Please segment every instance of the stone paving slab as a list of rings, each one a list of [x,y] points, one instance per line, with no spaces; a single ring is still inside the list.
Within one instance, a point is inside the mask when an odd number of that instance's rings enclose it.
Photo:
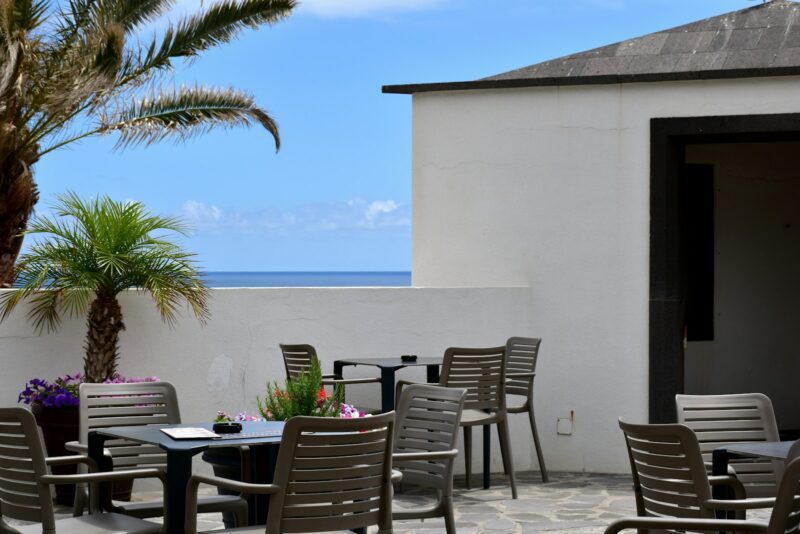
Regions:
[[[550,534],[566,534],[601,533],[609,523],[618,518],[635,515],[635,505],[630,476],[575,473],[550,473],[550,483],[542,483],[538,472],[517,473],[519,499],[512,500],[506,476],[493,474],[491,490],[483,490],[476,476],[472,488],[467,491],[463,477],[456,477],[454,502],[457,530],[459,534],[501,533],[520,534],[543,532]],[[394,531],[398,534],[445,534],[444,521],[439,519],[420,521],[394,521]],[[424,495],[402,493],[398,491],[395,496],[395,504],[407,509],[427,501]],[[220,514],[200,514],[198,525],[201,530],[222,529]],[[748,518],[768,519],[769,511],[748,512]],[[135,499],[154,499],[152,492],[136,492]],[[61,509],[58,516],[68,516],[68,510]],[[211,488],[202,488],[206,492]]]

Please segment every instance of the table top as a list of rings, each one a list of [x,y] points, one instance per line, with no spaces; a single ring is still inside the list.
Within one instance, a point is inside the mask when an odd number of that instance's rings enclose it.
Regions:
[[[781,441],[779,442],[755,442],[735,443],[720,447],[715,450],[723,450],[727,452],[729,456],[744,457],[756,457],[780,460],[785,460],[788,456],[789,450],[796,441]]]
[[[163,428],[188,427],[212,429],[213,423],[196,423],[192,424],[127,426],[101,428],[90,431],[115,439],[124,439],[141,443],[155,444],[165,450],[198,452],[213,447],[223,447],[245,445],[252,445],[262,443],[280,443],[282,436],[255,437],[236,439],[190,439],[176,440],[170,437],[159,429]],[[242,422],[243,428],[243,433],[282,431],[285,424],[283,421],[254,421],[252,422]]]
[[[381,368],[393,368],[398,369],[403,367],[414,366],[442,365],[442,358],[419,357],[414,361],[404,361],[398,356],[394,357],[374,358],[366,358],[346,359],[336,360],[336,363],[344,365],[362,365],[373,366]]]

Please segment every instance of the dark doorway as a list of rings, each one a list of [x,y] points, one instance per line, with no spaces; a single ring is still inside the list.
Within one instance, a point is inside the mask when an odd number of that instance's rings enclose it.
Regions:
[[[713,167],[686,165],[686,145],[721,143],[754,143],[800,140],[800,114],[739,116],[651,119],[651,192],[649,384],[649,416],[652,423],[669,422],[675,419],[674,395],[684,391],[684,348],[688,340],[714,339],[714,324],[713,278],[714,274]]]

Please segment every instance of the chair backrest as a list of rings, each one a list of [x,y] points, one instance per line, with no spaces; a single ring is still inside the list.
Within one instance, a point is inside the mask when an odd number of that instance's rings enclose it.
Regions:
[[[156,382],[100,384],[83,383],[79,388],[80,405],[79,414],[79,434],[81,443],[88,443],[88,434],[90,430],[116,426],[129,426],[153,424],[179,424],[181,421],[176,390],[170,382]],[[153,445],[139,444],[123,440],[109,440],[104,445],[111,453],[115,468],[162,467],[166,466],[166,455],[162,449]]]
[[[286,422],[279,451],[274,482],[284,490],[271,496],[266,529],[267,534],[345,530],[378,525],[381,531],[391,530],[391,474],[392,464],[391,453],[395,416],[394,411],[376,416],[348,419],[297,416]]]
[[[638,515],[684,518],[713,518],[713,512],[701,506],[702,502],[711,498],[709,483],[696,436],[688,427],[680,424],[629,424],[620,419],[619,424],[624,433],[631,466]]]
[[[679,423],[685,424],[696,433],[705,462],[711,462],[712,451],[716,448],[736,442],[780,441],[778,429],[771,401],[767,396],[759,393],[715,395],[676,395],[677,418]],[[731,460],[730,465],[735,469],[738,479],[744,484],[748,497],[758,497],[775,496],[783,463],[762,459],[746,459],[744,460]]]
[[[768,534],[780,534],[797,533],[800,529],[800,440],[791,447],[786,462],[767,531]]]
[[[535,373],[538,354],[541,342],[541,338],[512,337],[507,340],[506,346],[507,360],[507,374],[513,374],[517,373],[522,374]],[[529,377],[521,378],[508,377],[506,383],[506,391],[508,394],[528,396],[532,392],[533,376]]]
[[[315,348],[311,345],[305,344],[280,344],[285,366],[287,379],[290,380],[302,372],[308,372],[311,365],[312,360],[318,360]]]
[[[445,351],[440,380],[441,386],[465,389],[466,393],[464,408],[469,409],[500,411],[505,409],[506,405],[505,395],[506,351],[505,346],[488,348],[449,348]]]
[[[9,408],[0,408],[0,515],[12,519],[42,523],[43,532],[53,532],[55,527],[51,490],[49,485],[38,485],[38,478],[49,473],[45,463],[45,449],[33,413],[19,406]],[[3,526],[3,519],[0,517],[0,531],[7,531]]]
[[[466,390],[423,384],[415,384],[404,387],[398,402],[397,415],[393,449],[395,453],[412,452],[437,452],[455,449]],[[412,460],[394,461],[394,467],[403,473],[402,483],[436,489],[448,496],[452,490],[452,481],[454,458],[430,461]]]

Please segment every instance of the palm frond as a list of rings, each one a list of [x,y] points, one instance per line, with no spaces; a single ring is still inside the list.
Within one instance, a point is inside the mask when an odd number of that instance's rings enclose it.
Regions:
[[[204,133],[217,126],[232,127],[259,124],[272,134],[275,142],[276,150],[280,148],[280,140],[277,124],[266,112],[257,107],[251,96],[234,89],[220,89],[200,87],[194,87],[163,94],[130,103],[127,109],[120,110],[103,120],[99,129],[103,133],[118,131],[120,135],[117,145],[121,147],[140,144],[148,145],[169,138],[184,141],[194,135]]]
[[[194,56],[201,52],[217,45],[229,42],[237,36],[242,30],[266,24],[273,24],[287,17],[296,6],[296,0],[221,0],[202,13],[183,19],[175,26],[169,26],[161,39],[161,45],[155,39],[149,47],[141,62],[141,71],[145,72],[154,69],[171,68],[170,58],[185,57]]]

